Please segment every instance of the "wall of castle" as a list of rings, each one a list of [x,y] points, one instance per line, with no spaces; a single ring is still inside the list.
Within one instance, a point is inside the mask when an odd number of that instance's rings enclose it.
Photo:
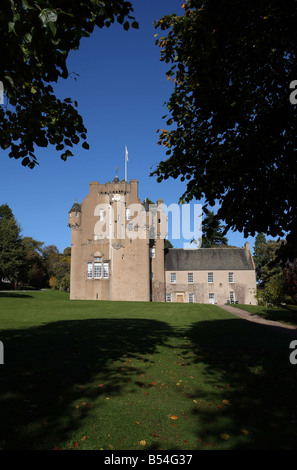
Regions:
[[[257,302],[255,298],[256,290],[256,283],[255,272],[252,270],[236,270],[232,272],[221,270],[211,272],[213,276],[208,277],[209,271],[166,271],[165,277],[167,302],[171,294],[171,302],[187,302],[191,301],[195,303],[203,303],[224,304],[228,301],[237,301],[238,303],[256,305]],[[213,282],[209,282],[209,279],[213,279]],[[233,282],[228,281],[233,278]],[[190,272],[190,279],[191,283],[188,276]],[[175,282],[171,282],[175,279]]]

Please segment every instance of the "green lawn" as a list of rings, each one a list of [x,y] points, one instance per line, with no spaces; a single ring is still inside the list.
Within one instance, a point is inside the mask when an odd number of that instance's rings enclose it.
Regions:
[[[262,306],[246,305],[234,304],[233,306],[243,309],[252,314],[266,318],[267,320],[271,320],[289,324],[297,327],[297,306],[293,305],[289,305],[286,307],[274,307]]]
[[[287,449],[297,449],[297,365],[289,364],[290,344],[293,337],[238,318],[215,306],[208,305],[83,301],[69,301],[67,294],[59,292],[26,292],[22,293],[0,293],[0,339],[4,346],[4,365],[0,365],[0,414],[1,418],[0,449],[25,449],[132,450]]]

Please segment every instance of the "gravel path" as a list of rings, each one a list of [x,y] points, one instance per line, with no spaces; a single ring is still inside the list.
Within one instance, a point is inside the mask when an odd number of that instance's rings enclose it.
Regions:
[[[286,333],[297,337],[297,328],[291,325],[289,325],[279,322],[265,319],[265,318],[255,315],[236,307],[234,307],[231,305],[219,305],[219,307],[241,318],[252,322],[259,323]]]

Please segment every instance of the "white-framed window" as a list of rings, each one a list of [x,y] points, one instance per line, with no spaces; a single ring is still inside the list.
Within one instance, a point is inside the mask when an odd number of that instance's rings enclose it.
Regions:
[[[94,279],[98,279],[102,278],[102,264],[103,263],[95,261],[97,262],[94,262]]]
[[[87,279],[92,279],[93,275],[93,264],[92,262],[88,262],[87,265]]]
[[[171,293],[167,293],[166,296],[166,302],[171,302],[172,301],[172,297]]]
[[[150,248],[150,258],[155,258],[155,248]]]
[[[105,279],[109,278],[109,263],[104,263],[103,266],[103,278]]]
[[[229,296],[230,302],[233,303],[235,302],[235,296],[233,291],[230,291]]]
[[[214,281],[214,277],[213,272],[209,272],[208,275],[208,283],[213,283]]]
[[[99,211],[99,220],[102,221],[104,220],[104,211],[105,210],[101,209]]]
[[[188,283],[193,283],[193,273],[188,273]]]
[[[229,272],[228,275],[229,284],[230,283],[234,283],[234,274],[233,272]]]
[[[87,279],[102,279],[102,273],[103,275],[103,279],[108,279],[109,277],[109,264],[108,262],[104,263],[102,263],[102,258],[98,257],[94,257],[94,262],[87,262]]]
[[[193,293],[189,293],[189,303],[194,303],[194,294]]]
[[[176,273],[171,273],[170,278],[170,282],[175,284],[176,282]]]
[[[131,215],[130,212],[130,208],[127,208],[126,211],[126,220],[130,220]]]
[[[210,304],[214,304],[215,302],[215,298],[214,293],[209,293],[209,302]]]

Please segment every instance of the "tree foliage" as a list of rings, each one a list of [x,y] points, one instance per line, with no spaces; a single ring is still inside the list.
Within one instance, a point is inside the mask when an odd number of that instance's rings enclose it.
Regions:
[[[31,237],[22,237],[22,243],[24,251],[24,263],[22,271],[19,280],[23,285],[28,286],[34,287],[39,290],[44,284],[46,280],[45,274],[45,270],[44,261],[42,255],[42,249],[43,243],[34,239]]]
[[[36,240],[31,237],[22,237],[21,232],[21,228],[16,220],[10,207],[6,204],[0,206],[0,287],[2,279],[5,279],[5,288],[13,288],[22,286],[39,289],[43,287],[52,287],[63,290],[69,290],[70,286],[70,275],[71,247],[66,247],[61,254],[55,245],[44,246],[43,242]]]
[[[290,0],[280,2],[276,0],[187,0],[182,6],[181,16],[174,14],[160,18],[155,27],[166,33],[156,40],[161,49],[161,60],[170,65],[167,76],[176,85],[167,103],[166,129],[160,129],[159,144],[165,146],[167,159],[161,162],[152,174],[157,176],[157,180],[181,177],[187,184],[183,199],[188,202],[193,198],[200,200],[204,198],[206,207],[219,203],[218,217],[226,223],[226,230],[237,230],[244,233],[245,237],[261,232],[274,237],[287,235],[285,260],[289,256],[294,258],[297,251],[296,177],[297,173],[296,142],[296,125],[297,109],[290,101],[290,82],[297,79],[296,70],[297,34],[296,22],[297,18],[296,1]]]
[[[213,211],[207,211],[206,217],[204,217],[202,228],[202,242],[201,246],[204,248],[210,247],[216,245],[228,245],[228,241],[227,237],[223,234],[224,232],[224,228],[221,223],[221,222],[217,216]]]
[[[261,281],[261,274],[262,266],[264,265],[266,254],[267,243],[265,235],[262,233],[258,233],[256,237],[255,238],[254,248],[253,259],[255,264],[256,270],[256,277],[257,281]]]
[[[50,287],[56,289],[65,290],[69,290],[70,286],[70,275],[71,253],[71,248],[69,247],[65,248],[62,254],[55,245],[50,245],[43,248],[43,255],[48,282]]]
[[[12,211],[8,205],[6,204],[0,206],[0,284],[3,279],[9,279],[13,283],[19,280],[24,264],[24,249],[22,244],[21,229],[14,216]]]
[[[73,155],[73,147],[82,141],[82,148],[89,149],[86,139],[87,131],[77,110],[78,103],[69,98],[62,100],[56,98],[52,84],[69,76],[66,62],[70,51],[78,49],[82,38],[90,36],[96,26],[101,28],[110,26],[115,20],[122,24],[124,29],[128,30],[130,26],[137,28],[138,24],[131,15],[133,9],[130,2],[123,0],[1,0],[0,11],[0,78],[4,86],[6,104],[0,107],[0,147],[5,150],[10,149],[9,156],[21,159],[23,165],[32,168],[38,163],[35,147],[45,147],[52,144],[64,160]]]
[[[290,262],[283,272],[283,279],[285,292],[292,298],[295,304],[297,304],[297,260],[292,261],[294,262]]]

